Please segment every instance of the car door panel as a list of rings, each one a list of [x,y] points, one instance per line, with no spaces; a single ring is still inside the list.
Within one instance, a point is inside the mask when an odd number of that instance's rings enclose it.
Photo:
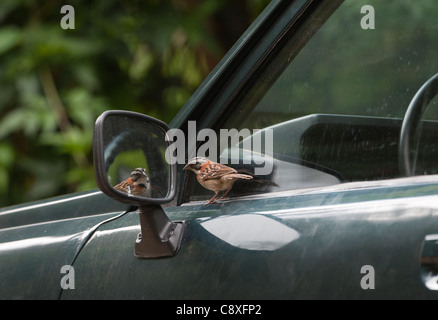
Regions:
[[[108,198],[99,191],[89,193],[58,198],[29,206],[25,209],[13,207],[0,211],[0,262],[2,278],[0,285],[0,299],[58,299],[61,291],[60,281],[64,275],[60,269],[65,265],[71,265],[79,249],[82,242],[95,226],[107,219],[119,215],[123,206]],[[66,205],[62,211],[59,206],[61,203]]]
[[[186,224],[183,242],[177,256],[160,259],[135,259],[133,252],[135,239],[140,229],[138,225],[138,212],[132,212],[102,227],[95,233],[74,264],[76,275],[76,289],[62,292],[62,299],[92,298],[131,299],[293,299],[335,298],[339,299],[436,297],[436,292],[428,289],[422,280],[420,258],[423,241],[426,235],[438,233],[438,212],[435,208],[437,185],[425,183],[414,186],[373,188],[375,194],[380,194],[381,200],[370,200],[372,190],[346,189],[342,192],[312,192],[274,197],[244,197],[206,207],[200,202],[165,209],[172,221],[184,220]],[[371,266],[374,271],[373,279],[374,289],[362,288],[361,281],[369,275],[363,272],[363,266]],[[415,197],[401,198],[397,196],[408,192]]]

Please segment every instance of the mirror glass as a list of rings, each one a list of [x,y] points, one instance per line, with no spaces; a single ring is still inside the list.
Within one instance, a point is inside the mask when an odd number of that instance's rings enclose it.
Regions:
[[[166,161],[165,155],[168,145],[166,139],[166,130],[152,118],[138,117],[120,114],[110,115],[106,116],[102,123],[101,138],[103,145],[103,164],[109,186],[123,193],[132,198],[138,197],[142,198],[157,199],[168,198],[172,187],[172,172],[171,167]]]

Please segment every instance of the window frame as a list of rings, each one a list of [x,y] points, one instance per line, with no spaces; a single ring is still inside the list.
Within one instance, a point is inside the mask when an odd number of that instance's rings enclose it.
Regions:
[[[196,121],[196,130],[210,128],[218,132],[227,116],[235,107],[246,93],[256,82],[258,78],[272,60],[277,58],[285,45],[293,36],[299,39],[294,45],[296,53],[300,51],[337,8],[342,4],[345,0],[329,1],[298,0],[294,1],[273,1],[264,12],[245,33],[196,91],[170,125],[170,127],[179,127],[186,135],[188,140],[188,121]],[[193,183],[197,183],[190,173],[182,170],[184,164],[179,164],[178,169],[180,176],[179,192],[177,199],[177,205],[189,202],[193,187]],[[186,162],[194,150],[186,147]],[[186,145],[190,147],[190,143],[186,140]],[[199,142],[194,148],[199,148]],[[316,19],[311,18],[319,14]],[[278,76],[282,70],[278,70]]]

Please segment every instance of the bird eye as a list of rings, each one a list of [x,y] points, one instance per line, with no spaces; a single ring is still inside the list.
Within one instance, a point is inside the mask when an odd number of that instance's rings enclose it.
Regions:
[[[196,170],[202,169],[200,168],[202,167],[201,163],[197,162],[194,167]]]

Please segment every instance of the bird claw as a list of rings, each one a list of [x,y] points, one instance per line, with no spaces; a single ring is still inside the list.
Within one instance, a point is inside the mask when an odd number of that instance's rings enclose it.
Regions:
[[[212,204],[218,203],[215,201],[217,200],[210,201],[212,200],[209,201],[203,205],[206,206]]]
[[[204,206],[206,206],[212,204],[216,204],[217,202],[217,200],[227,200],[231,198],[227,197],[223,197],[222,195],[222,197],[212,200],[211,200],[204,204]]]

